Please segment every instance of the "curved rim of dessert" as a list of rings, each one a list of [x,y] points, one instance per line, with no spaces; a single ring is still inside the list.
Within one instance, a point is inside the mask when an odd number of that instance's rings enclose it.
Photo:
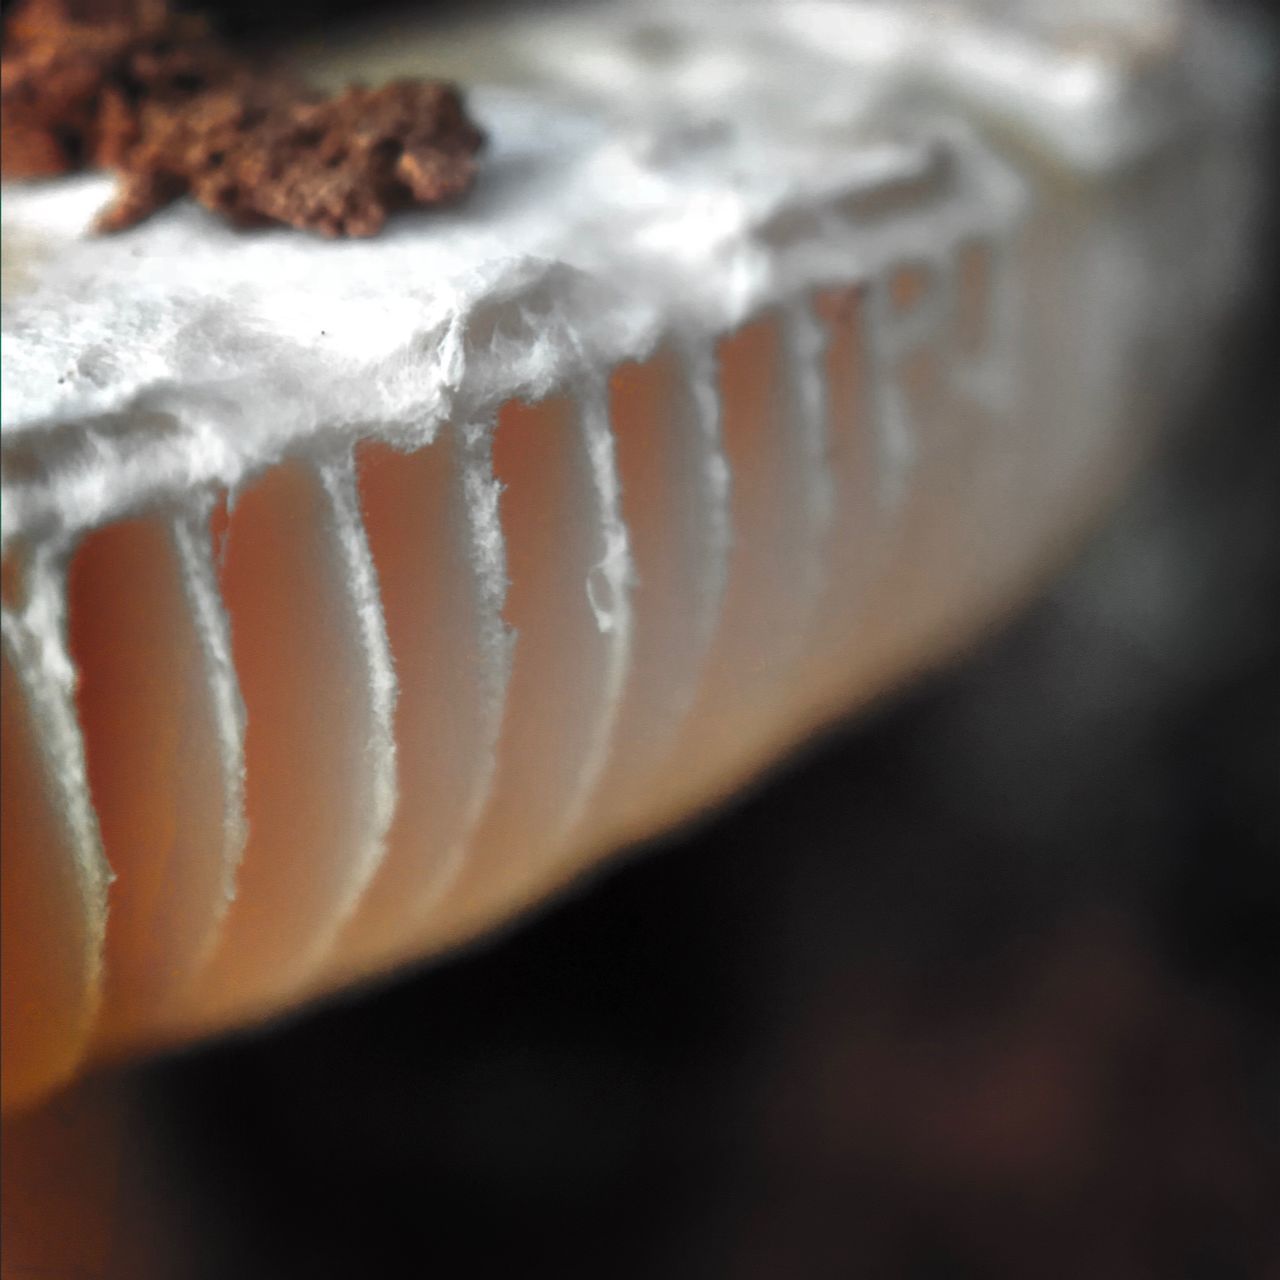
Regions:
[[[391,797],[393,670],[352,481],[352,446],[378,439],[401,449],[430,444],[446,425],[480,457],[486,539],[501,540],[492,463],[499,416],[520,399],[572,405],[576,502],[591,509],[567,589],[593,638],[594,691],[555,820],[562,845],[589,798],[619,705],[630,640],[631,561],[603,377],[666,346],[704,373],[729,346],[752,365],[771,358],[749,338],[769,316],[780,347],[814,379],[822,362],[821,295],[855,290],[866,315],[866,380],[875,387],[874,457],[867,457],[868,506],[885,514],[912,508],[941,455],[915,433],[898,374],[956,314],[962,254],[972,247],[988,253],[987,319],[1004,338],[1034,275],[1038,385],[1020,338],[945,361],[959,395],[1028,444],[981,452],[1002,473],[997,453],[1036,456],[1051,480],[1002,565],[1010,579],[1098,497],[1100,462],[1120,473],[1149,426],[1150,408],[1166,404],[1200,364],[1186,336],[1220,311],[1245,256],[1230,225],[1200,230],[1221,166],[1156,166],[1169,183],[1083,173],[942,96],[874,94],[835,75],[832,93],[779,120],[730,95],[715,118],[644,102],[631,114],[487,90],[475,98],[495,144],[487,179],[467,208],[400,219],[376,242],[318,243],[288,231],[235,232],[194,209],[176,208],[118,240],[80,238],[106,187],[91,177],[26,188],[5,201],[6,225],[45,239],[47,253],[5,302],[7,404],[5,440],[5,647],[26,678],[47,772],[74,800],[60,816],[82,909],[63,949],[89,964],[67,1017],[93,1017],[109,874],[94,824],[75,708],[75,668],[66,633],[65,573],[82,534],[126,516],[160,510],[164,521],[198,520],[218,492],[253,508],[248,482],[288,459],[300,510],[320,501],[327,543],[341,542],[340,608],[360,655],[326,656],[324,670],[356,670],[369,701],[348,739],[375,729],[379,760],[346,816],[362,833],[358,856],[343,860],[327,926],[338,927],[381,855]],[[827,494],[816,382],[780,428],[801,483],[787,498],[765,484],[728,533],[756,546],[774,508],[812,499],[808,563],[781,566],[795,588],[765,593],[772,611],[724,609],[718,627],[769,629],[790,607],[810,611]],[[223,846],[234,857],[245,755],[220,620],[201,662],[219,682],[209,709],[229,815]],[[1167,299],[1160,252],[1196,236],[1201,258],[1183,274],[1198,313],[1148,334]],[[892,539],[891,584],[881,563],[882,604],[909,578],[961,611],[935,565],[907,564],[912,544]],[[498,895],[500,910],[567,875],[574,851],[563,866],[538,865]],[[482,639],[493,675],[508,668],[507,620],[493,614]],[[765,697],[777,720],[746,746],[782,750],[800,722]],[[1191,197],[1161,236],[1152,199],[1184,188]],[[494,907],[476,899],[436,939],[448,945]],[[1148,395],[1133,386],[1159,353],[1169,376]],[[662,791],[692,808],[698,768]],[[735,689],[719,679],[712,708],[732,724]],[[751,565],[734,588],[741,595],[768,578]],[[912,302],[897,297],[912,273],[926,283]],[[1028,397],[1033,387],[1051,403],[1041,424]],[[742,777],[731,750],[723,776]],[[789,621],[812,641],[812,620]],[[739,659],[735,676],[759,676]],[[805,701],[791,688],[788,713]]]

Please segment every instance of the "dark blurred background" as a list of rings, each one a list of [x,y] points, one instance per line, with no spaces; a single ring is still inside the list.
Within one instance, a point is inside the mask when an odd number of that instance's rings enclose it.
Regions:
[[[1270,260],[1212,386],[1184,415],[1122,509],[1034,609],[946,673],[824,741],[711,822],[607,873],[539,917],[468,955],[257,1038],[235,1041],[148,1069],[152,1146],[168,1201],[199,1243],[190,1276],[266,1278],[518,1274],[603,1277],[1177,1277],[1231,1280],[1280,1275],[1280,370],[1280,301]],[[226,0],[217,7],[233,32],[270,36],[368,11],[345,0],[272,5]]]

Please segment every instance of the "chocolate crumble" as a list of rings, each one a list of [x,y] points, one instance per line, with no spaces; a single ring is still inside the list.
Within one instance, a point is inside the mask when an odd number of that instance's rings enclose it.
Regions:
[[[457,89],[444,83],[400,80],[376,90],[354,86],[328,98],[285,76],[255,67],[214,37],[201,18],[171,13],[159,0],[122,5],[96,0],[26,0],[6,20],[0,112],[3,171],[6,177],[44,176],[87,168],[115,168],[122,176],[117,200],[98,219],[99,231],[125,230],[185,194],[241,226],[282,223],[329,237],[375,235],[394,210],[444,203],[463,195],[473,182],[483,135],[469,119]]]

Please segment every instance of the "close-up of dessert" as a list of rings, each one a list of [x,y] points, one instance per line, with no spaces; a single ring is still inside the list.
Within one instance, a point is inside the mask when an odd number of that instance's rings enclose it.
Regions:
[[[870,812],[840,790],[788,821],[775,770],[822,770],[822,742],[995,645],[1133,503],[1261,330],[1260,262],[1269,261],[1270,28],[1249,8],[1153,0],[1118,3],[620,3],[198,11],[159,0],[15,0],[3,13],[3,798],[0,1072],[5,1120],[5,1250],[13,1276],[353,1275],[357,1262],[310,1227],[220,1250],[246,1226],[209,1207],[173,1101],[221,1053],[280,1053],[327,1018],[371,1018],[385,984],[432,960],[480,994],[537,966],[501,956],[557,929],[555,910],[589,911],[649,865],[628,852],[662,839],[671,866],[714,843],[744,802],[765,814],[748,866],[770,867],[780,902],[798,892],[812,836]],[[957,1275],[966,1245],[938,1244],[936,1265],[889,1253],[863,1270],[740,1240],[730,1246],[560,1265],[561,1275]],[[1128,584],[1075,614],[1115,636],[1112,600],[1154,599],[1169,583],[1130,567]],[[679,889],[643,899],[643,956],[691,910]],[[365,1261],[386,1274],[416,1274],[427,1262],[389,1228]],[[444,1052],[466,1038],[440,1011],[396,1016]],[[467,1161],[438,1173],[442,1207],[480,1176]],[[160,1207],[183,1148],[192,1209]],[[804,997],[879,962],[820,965]],[[982,1256],[973,1275],[1047,1274]],[[1021,697],[1015,673],[993,684],[985,707]],[[919,881],[948,882],[935,853],[918,855]],[[719,1239],[692,1193],[682,1211]],[[877,856],[872,828],[847,840]],[[1014,760],[1014,728],[992,734]],[[485,1079],[492,1044],[467,1073]]]

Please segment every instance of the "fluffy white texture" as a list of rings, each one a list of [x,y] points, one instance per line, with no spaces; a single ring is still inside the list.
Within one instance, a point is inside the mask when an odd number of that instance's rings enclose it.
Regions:
[[[219,745],[224,782],[223,883],[222,903],[211,928],[216,926],[234,896],[235,874],[247,835],[244,813],[245,766],[244,753],[245,710],[234,666],[229,623],[219,590],[212,544],[207,534],[211,503],[202,501],[192,504],[195,510],[174,517],[173,534],[188,602],[203,652],[205,674]]]
[[[613,128],[546,105],[493,94],[478,97],[479,114],[493,141],[478,188],[461,208],[397,217],[375,241],[328,243],[287,229],[240,232],[185,202],[118,238],[94,239],[83,232],[110,192],[110,179],[92,177],[9,189],[3,205],[4,233],[22,253],[20,279],[3,306],[4,539],[71,533],[212,484],[233,487],[294,449],[373,435],[405,444],[427,443],[442,421],[484,421],[509,397],[537,398],[618,360],[644,355],[668,331],[715,334],[813,282],[857,275],[898,254],[935,252],[951,221],[1000,223],[1017,199],[1017,185],[999,163],[958,129],[921,121],[891,140],[873,134],[860,144],[852,124],[839,149],[757,134],[728,122],[697,129]],[[937,174],[938,196],[885,227],[857,215],[858,195]]]
[[[483,64],[519,80],[556,84],[557,94],[525,98],[492,91],[473,95],[492,142],[476,192],[458,209],[398,216],[374,242],[330,244],[289,230],[235,231],[185,202],[115,240],[86,238],[86,226],[109,196],[110,178],[89,177],[6,190],[3,206],[7,296],[3,308],[4,541],[77,532],[148,504],[210,485],[234,486],[290,451],[334,434],[427,443],[442,420],[483,422],[506,397],[537,397],[605,364],[645,354],[659,337],[686,331],[712,335],[814,283],[872,275],[886,249],[854,213],[857,193],[931,174],[959,189],[915,219],[891,218],[893,253],[947,242],[949,211],[966,202],[998,223],[1011,187],[965,138],[931,124],[927,111],[954,117],[957,102],[991,115],[1069,168],[1093,174],[1114,170],[1200,114],[1248,105],[1259,77],[1237,32],[1180,0],[1026,0],[1010,5],[802,1],[700,6],[653,0],[485,27]],[[449,71],[448,39],[417,42],[398,29],[395,41],[328,54],[335,74]]]
[[[309,61],[329,83],[342,83],[351,73],[416,74],[425,62],[466,78],[475,65],[519,83],[548,84],[592,102],[644,102],[650,110],[701,113],[732,99],[758,121],[803,119],[811,129],[844,124],[850,93],[857,92],[866,110],[907,94],[941,96],[964,108],[990,111],[1037,149],[1073,167],[1101,174],[1127,163],[1179,128],[1191,114],[1205,75],[1206,49],[1218,34],[1190,0],[773,0],[631,0],[624,4],[596,6],[587,22],[581,5],[567,3],[525,18],[504,12],[498,20],[450,31],[434,26],[366,39],[351,49],[328,44],[310,51]],[[842,96],[825,93],[835,64],[848,80]]]
[[[323,954],[353,913],[385,855],[385,839],[397,804],[396,746],[394,732],[394,713],[398,690],[376,575],[362,518],[353,457],[348,450],[322,464],[320,475],[331,508],[330,517],[341,564],[340,577],[349,588],[368,704],[365,710],[366,737],[361,755],[364,766],[363,812],[360,817],[361,838],[355,841],[347,892],[317,943],[317,951]]]

